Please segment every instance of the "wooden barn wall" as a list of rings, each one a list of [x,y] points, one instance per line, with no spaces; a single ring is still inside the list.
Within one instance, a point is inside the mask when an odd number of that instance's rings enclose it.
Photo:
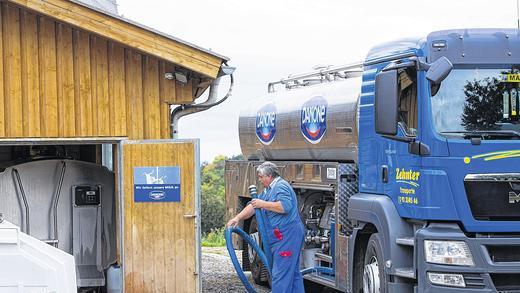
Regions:
[[[74,27],[57,22],[51,18],[35,14],[12,4],[0,2],[0,97],[0,137],[8,138],[29,137],[93,137],[126,136],[132,139],[147,139],[170,138],[169,104],[192,102],[192,87],[190,83],[184,85],[164,78],[164,73],[173,70],[173,64],[158,59]]]
[[[195,218],[184,216],[196,213],[195,184],[196,151],[194,143],[152,143],[123,144],[124,204],[125,218],[124,233],[124,259],[125,293],[170,293],[199,292],[199,273],[196,262],[197,244],[195,239],[197,234]],[[179,166],[181,174],[181,202],[137,203],[133,200],[134,185],[133,169],[137,166]]]

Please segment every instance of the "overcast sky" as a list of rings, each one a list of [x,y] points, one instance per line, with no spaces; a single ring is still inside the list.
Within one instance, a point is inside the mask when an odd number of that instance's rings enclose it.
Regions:
[[[231,65],[237,67],[232,98],[224,103],[207,111],[181,118],[179,128],[179,138],[201,138],[201,160],[210,161],[217,155],[241,154],[238,138],[238,117],[240,109],[250,100],[266,93],[268,82],[277,80],[290,74],[306,72],[316,65],[339,65],[363,60],[368,50],[379,43],[405,37],[426,36],[430,31],[458,28],[517,28],[517,0],[486,1],[482,0],[447,0],[429,1],[407,0],[391,1],[309,0],[265,0],[259,1],[237,0],[187,0],[183,1],[135,0],[117,0],[120,14],[127,18],[229,57]],[[220,86],[220,96],[224,95],[228,87],[227,83]]]

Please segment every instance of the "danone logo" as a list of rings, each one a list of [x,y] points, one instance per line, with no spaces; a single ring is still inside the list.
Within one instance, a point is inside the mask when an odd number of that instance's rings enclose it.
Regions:
[[[324,135],[326,131],[327,127],[326,119],[328,102],[321,96],[315,96],[308,101],[302,106],[301,113],[301,132],[306,139],[311,143],[316,144],[320,142]]]
[[[268,145],[272,142],[275,136],[276,132],[276,108],[273,103],[269,103],[264,106],[258,111],[256,119],[256,134],[258,138],[263,144]]]
[[[150,192],[149,193],[149,198],[153,200],[160,200],[165,198],[166,194],[164,191],[159,191],[155,190]]]

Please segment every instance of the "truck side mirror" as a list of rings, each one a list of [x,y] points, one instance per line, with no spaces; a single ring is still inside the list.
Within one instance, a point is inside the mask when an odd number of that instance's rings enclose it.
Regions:
[[[375,80],[375,132],[382,135],[397,135],[398,111],[398,77],[397,70],[389,70],[378,73]]]
[[[431,82],[435,84],[440,84],[449,74],[453,68],[452,64],[446,57],[442,56],[430,65],[430,66],[426,73],[426,78]]]

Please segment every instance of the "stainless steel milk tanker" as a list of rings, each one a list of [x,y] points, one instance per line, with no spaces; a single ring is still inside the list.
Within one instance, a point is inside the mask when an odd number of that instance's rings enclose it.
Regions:
[[[361,86],[361,76],[341,81],[327,82],[314,85],[271,93],[251,102],[250,106],[241,112],[239,120],[239,136],[242,152],[246,159],[252,160],[263,159],[267,160],[338,161],[357,161],[358,133],[358,124],[357,120],[359,93]]]

